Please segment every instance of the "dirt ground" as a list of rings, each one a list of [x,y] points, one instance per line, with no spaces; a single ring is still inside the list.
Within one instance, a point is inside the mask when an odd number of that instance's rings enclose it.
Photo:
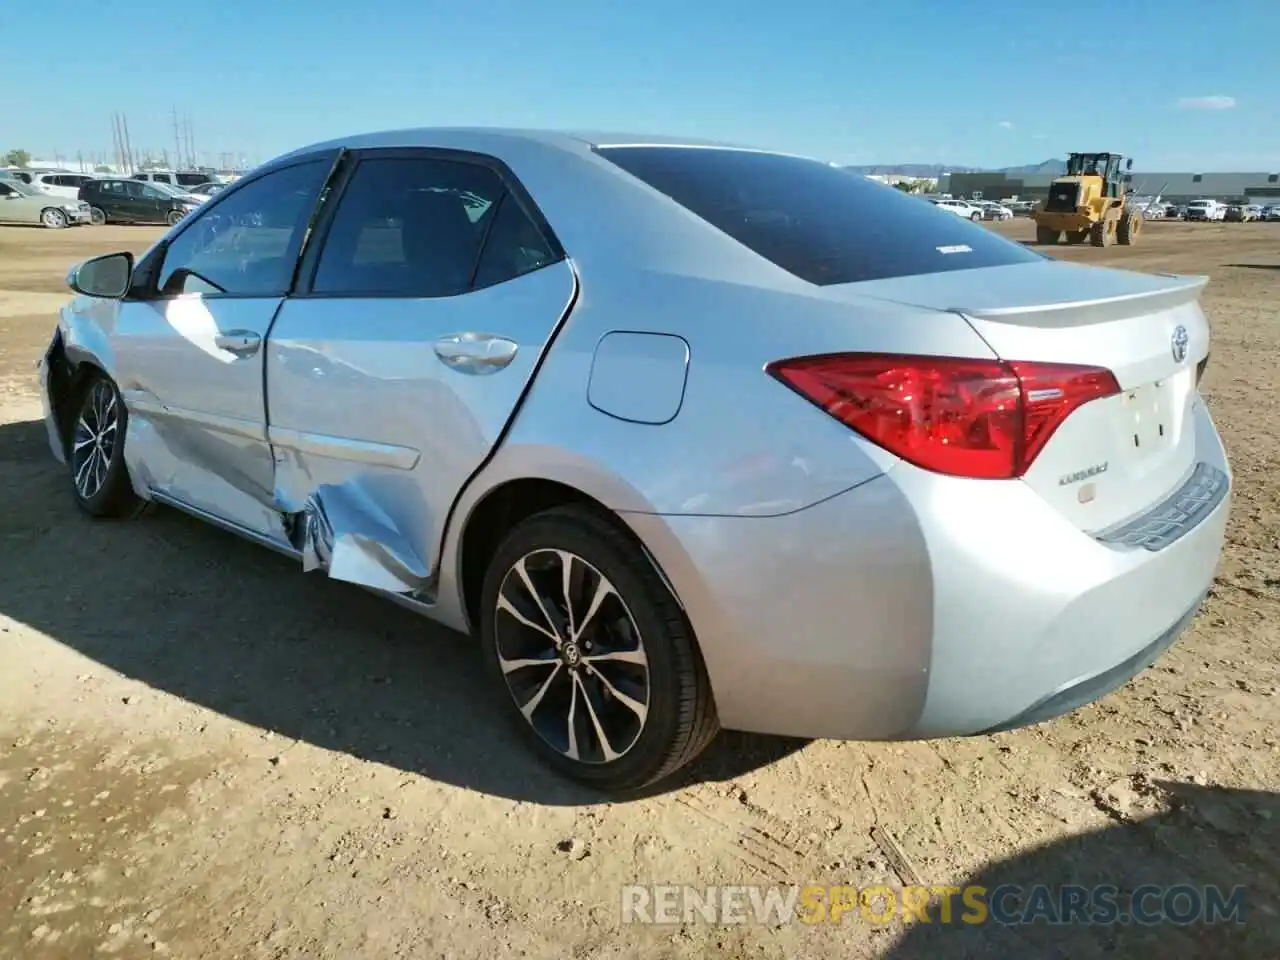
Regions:
[[[0,957],[364,958],[651,957],[1257,957],[1280,957],[1280,485],[1280,224],[1154,224],[1133,249],[1058,248],[1057,256],[1151,271],[1204,273],[1215,342],[1204,388],[1233,460],[1237,485],[1226,555],[1211,595],[1188,635],[1155,666],[1103,701],[1047,725],[995,736],[914,744],[807,743],[727,733],[682,781],[627,803],[606,803],[544,772],[510,733],[467,641],[358,590],[300,574],[292,562],[165,509],[129,523],[91,523],[74,510],[66,478],[47,452],[34,376],[72,260],[117,247],[141,252],[157,234],[148,228],[0,229]],[[918,878],[927,884],[1084,883],[1245,886],[1244,925],[943,926],[870,923],[853,913],[840,924],[624,925],[620,890],[625,884],[899,884]],[[1031,225],[1019,220],[1000,229],[1025,240]]]

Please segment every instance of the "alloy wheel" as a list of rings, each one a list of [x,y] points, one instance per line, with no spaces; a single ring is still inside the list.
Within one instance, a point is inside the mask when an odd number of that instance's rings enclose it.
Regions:
[[[82,499],[89,500],[98,494],[107,480],[118,439],[119,417],[118,397],[111,384],[104,380],[96,380],[90,388],[75,427],[71,457],[72,475],[77,492]]]
[[[66,216],[62,211],[52,208],[48,208],[41,213],[41,220],[44,226],[48,228],[55,229],[61,228],[65,226],[67,222]]]
[[[572,761],[594,764],[609,763],[626,754],[639,740],[649,713],[650,681],[648,658],[636,621],[614,585],[599,570],[573,552],[541,548],[524,555],[507,570],[497,594],[494,635],[499,665],[511,696],[527,722],[544,742]]]

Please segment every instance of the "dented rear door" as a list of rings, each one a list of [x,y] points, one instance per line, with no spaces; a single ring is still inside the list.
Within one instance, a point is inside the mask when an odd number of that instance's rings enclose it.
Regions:
[[[540,357],[572,302],[576,286],[574,272],[506,170],[477,159],[418,149],[359,153],[330,218],[318,226],[314,253],[304,260],[298,292],[284,303],[270,333],[266,357],[268,434],[276,464],[276,500],[282,510],[299,517],[299,545],[308,566],[326,569],[332,577],[402,594],[419,596],[433,576],[447,515],[460,489],[488,457],[518,405]]]

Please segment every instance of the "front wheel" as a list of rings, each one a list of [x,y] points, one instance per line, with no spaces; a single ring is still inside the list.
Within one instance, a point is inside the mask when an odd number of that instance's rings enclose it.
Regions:
[[[490,674],[505,691],[513,719],[539,755],[557,771],[608,792],[634,790],[661,779],[693,760],[713,739],[719,727],[706,672],[685,615],[639,544],[614,522],[582,506],[568,506],[535,515],[514,528],[495,553],[484,580],[479,633]]]
[[[980,213],[975,213],[970,216],[971,221],[978,222],[983,219],[983,215]]]
[[[51,207],[43,210],[41,214],[41,222],[44,227],[51,229],[61,229],[66,227],[69,221],[65,212],[57,208]]]
[[[101,226],[107,224],[107,218],[104,210],[95,206],[90,208],[90,223],[96,226]]]
[[[94,374],[82,385],[71,408],[77,415],[67,450],[67,461],[77,506],[93,517],[118,517],[134,515],[144,502],[135,495],[124,461],[124,450],[127,410],[115,384],[104,375]]]
[[[177,225],[183,218],[185,214],[181,211],[177,210],[170,210],[166,216],[166,222],[170,227]]]

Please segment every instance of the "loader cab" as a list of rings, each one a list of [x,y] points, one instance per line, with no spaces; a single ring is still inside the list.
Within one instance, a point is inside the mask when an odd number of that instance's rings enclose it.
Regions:
[[[1068,160],[1066,175],[1079,177],[1088,176],[1097,176],[1101,178],[1104,196],[1119,199],[1125,195],[1124,176],[1121,170],[1122,161],[1125,171],[1132,169],[1132,158],[1126,161],[1122,155],[1111,153],[1071,153]]]

